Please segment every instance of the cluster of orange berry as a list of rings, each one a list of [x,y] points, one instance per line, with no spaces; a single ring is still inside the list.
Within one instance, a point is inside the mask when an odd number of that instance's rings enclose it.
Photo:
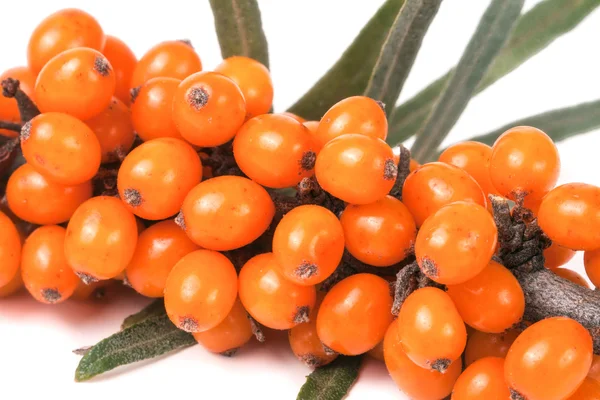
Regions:
[[[305,121],[296,115],[269,113],[274,93],[268,69],[258,62],[242,56],[227,58],[211,72],[202,72],[202,62],[188,41],[167,41],[154,46],[139,61],[121,40],[105,34],[96,20],[83,11],[70,9],[57,12],[40,23],[28,43],[28,66],[5,71],[2,85],[12,98],[0,98],[0,119],[19,126],[21,135],[7,128],[0,134],[19,143],[25,162],[12,171],[4,188],[0,228],[0,296],[11,294],[23,284],[35,299],[53,305],[116,278],[146,297],[163,297],[168,316],[177,327],[191,333],[208,350],[229,355],[250,340],[258,323],[272,329],[289,330],[290,346],[299,359],[314,368],[331,362],[339,355],[370,354],[384,361],[398,387],[413,399],[440,399],[452,393],[452,399],[587,399],[600,394],[600,362],[594,358],[591,334],[576,321],[559,316],[531,324],[523,320],[526,298],[517,278],[495,258],[499,251],[498,230],[488,198],[499,195],[527,208],[553,244],[544,251],[547,269],[585,286],[583,277],[561,267],[579,250],[585,250],[585,266],[591,282],[600,286],[600,188],[580,183],[554,187],[561,167],[557,149],[546,133],[531,127],[515,127],[501,136],[492,147],[474,141],[455,145],[442,152],[439,161],[420,165],[411,160],[409,176],[399,174],[400,152],[386,144],[387,122],[383,105],[367,97],[351,97],[337,103],[318,121]],[[423,278],[401,304],[394,301],[394,274],[415,259]],[[281,211],[281,189],[313,185],[320,193]],[[347,257],[365,266],[369,272],[339,275]],[[27,97],[40,112],[25,122],[20,100]],[[231,254],[241,248],[255,251],[239,264]],[[27,237],[17,227],[21,220],[36,226]]]

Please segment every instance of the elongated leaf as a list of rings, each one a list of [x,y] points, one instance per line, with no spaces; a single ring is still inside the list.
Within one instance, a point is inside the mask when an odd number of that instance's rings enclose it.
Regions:
[[[166,314],[166,312],[163,299],[157,299],[148,305],[140,311],[125,318],[121,326],[121,330],[128,328],[149,318],[160,315]]]
[[[340,400],[344,398],[350,389],[357,377],[359,368],[361,363],[361,357],[352,357],[340,356],[330,364],[316,369],[307,377],[307,381],[302,387],[297,397],[297,400]]]
[[[403,4],[405,0],[387,0],[363,28],[355,39],[338,60],[316,84],[300,99],[290,107],[289,111],[311,120],[319,120],[326,111],[333,105],[344,98],[355,95],[363,94],[369,80],[374,66],[379,56],[380,49],[386,39],[389,30],[393,23],[395,18]]]
[[[497,57],[479,85],[476,92],[479,93],[544,49],[556,39],[571,30],[600,5],[600,0],[544,0],[520,17],[509,40]],[[404,141],[415,134],[419,129],[431,111],[437,99],[447,83],[452,70],[431,84],[415,96],[395,109],[390,122],[390,131],[388,137],[388,142],[394,144]]]
[[[190,346],[196,343],[194,337],[190,334],[180,330],[174,326],[166,315],[162,315],[149,318],[137,324],[123,330],[101,341],[94,346],[83,356],[76,370],[75,381],[84,381],[120,366],[129,364],[156,357],[175,350]]]
[[[418,133],[412,151],[413,157],[420,161],[425,161],[436,154],[438,147],[454,125],[466,107],[476,88],[494,59],[506,41],[517,19],[524,4],[524,0],[493,0],[483,16],[475,32],[439,100],[422,128]]]
[[[384,44],[365,91],[365,95],[389,105],[388,110],[392,110],[393,106],[398,98],[405,81],[411,69],[425,35],[440,6],[442,0],[407,0],[396,18]]]
[[[269,63],[267,39],[263,31],[260,10],[256,0],[210,0],[210,2],[214,17],[216,30],[223,58],[239,55],[249,57],[261,62],[268,68]]]

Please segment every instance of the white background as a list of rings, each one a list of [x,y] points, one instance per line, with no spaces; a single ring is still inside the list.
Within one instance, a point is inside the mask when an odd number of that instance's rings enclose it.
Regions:
[[[209,354],[198,346],[158,360],[120,369],[88,383],[73,384],[73,374],[79,359],[71,350],[92,343],[118,330],[123,317],[140,309],[147,301],[132,295],[121,297],[102,305],[72,303],[50,306],[38,304],[24,295],[0,301],[0,385],[3,395],[13,398],[76,398],[95,399],[144,397],[151,398],[219,399],[224,398],[268,399],[293,399],[310,371],[294,359],[288,348],[285,334],[272,335],[264,346],[253,344],[231,359]],[[473,100],[451,134],[449,141],[457,141],[487,131],[523,116],[600,98],[600,61],[597,44],[600,33],[600,12],[596,11],[576,29]],[[4,1],[0,26],[0,70],[25,63],[28,36],[38,22],[49,13],[65,7],[81,7],[96,16],[106,31],[125,40],[139,57],[155,43],[168,39],[191,38],[207,70],[220,63],[220,54],[208,1],[165,0],[161,1],[67,0]],[[272,74],[275,87],[275,110],[283,111],[308,89],[333,63],[383,1],[315,0],[260,0],[264,26],[269,42]],[[488,2],[471,0],[446,0],[431,27],[401,97],[407,99],[456,63]],[[598,150],[600,132],[596,131],[561,143],[559,148],[563,164],[560,182],[577,181],[600,184]],[[349,399],[395,399],[402,398],[380,362],[368,360]],[[579,254],[570,266],[582,272]],[[527,10],[539,1],[525,1]]]

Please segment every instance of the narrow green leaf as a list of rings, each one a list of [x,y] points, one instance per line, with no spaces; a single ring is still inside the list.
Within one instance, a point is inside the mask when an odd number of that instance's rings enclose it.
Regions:
[[[269,67],[268,47],[266,37],[263,30],[259,6],[256,0],[210,0],[215,22],[215,26],[223,58],[225,58],[237,55],[246,56],[254,59]]]
[[[421,130],[417,134],[417,138],[411,150],[414,158],[422,162],[435,155],[438,147],[454,125],[466,107],[476,88],[494,59],[504,44],[510,33],[514,24],[517,19],[524,4],[524,0],[493,0],[484,14],[477,28],[459,62],[446,87]]]
[[[307,382],[302,386],[296,400],[340,400],[344,398],[350,389],[357,377],[359,368],[361,363],[361,356],[352,357],[340,356],[330,364],[316,369],[307,377]]]
[[[442,0],[408,0],[401,9],[390,30],[374,68],[369,82],[365,91],[365,95],[389,105],[388,110],[392,110],[398,98],[402,88],[415,60],[423,39],[440,6]]]
[[[149,318],[160,315],[166,314],[166,312],[163,299],[157,299],[148,305],[140,311],[125,318],[121,326],[121,330],[128,328]]]
[[[387,0],[362,29],[358,35],[338,60],[314,86],[288,110],[307,119],[314,120],[319,120],[332,105],[345,98],[363,93],[369,80],[374,66],[379,56],[380,49],[387,37],[389,30],[393,23],[395,18],[403,4],[405,0]]]
[[[544,0],[522,15],[515,26],[510,38],[489,69],[477,89],[477,93],[482,91],[538,53],[558,38],[574,28],[593,11],[600,5],[600,0]],[[388,137],[388,142],[394,144],[404,141],[415,134],[419,129],[431,111],[437,99],[447,83],[451,75],[451,70],[424,89],[419,93],[394,110],[390,123],[390,131]]]
[[[95,376],[111,370],[117,367],[153,358],[172,351],[193,345],[196,341],[192,335],[175,327],[166,315],[159,315],[147,319],[137,324],[123,330],[101,341],[91,348],[82,358],[75,372],[75,381],[82,381],[88,380]]]

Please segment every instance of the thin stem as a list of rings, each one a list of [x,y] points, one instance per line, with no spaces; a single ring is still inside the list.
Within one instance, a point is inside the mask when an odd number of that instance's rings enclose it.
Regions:
[[[41,113],[35,104],[31,99],[20,87],[20,81],[12,78],[6,78],[1,83],[3,96],[9,98],[14,98],[16,99],[22,123],[25,123]]]

